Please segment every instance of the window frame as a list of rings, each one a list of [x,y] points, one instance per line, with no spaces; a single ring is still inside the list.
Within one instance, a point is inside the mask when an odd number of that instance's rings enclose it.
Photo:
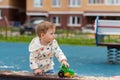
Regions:
[[[105,4],[105,1],[103,0],[88,0],[88,4],[93,5],[100,5]]]
[[[120,0],[106,0],[105,4],[107,5],[114,6],[112,5],[116,6],[120,6]]]
[[[0,19],[2,19],[2,10],[0,10]]]
[[[33,4],[35,8],[36,7],[43,7],[43,1],[45,0],[34,0]]]
[[[1,3],[3,0],[0,0]]]
[[[68,6],[71,7],[80,7],[81,5],[81,0],[68,0]]]
[[[53,0],[51,1],[52,7],[60,7],[61,3],[61,0]]]
[[[76,27],[80,26],[79,27],[81,26],[81,21],[82,23],[81,18],[82,20],[81,16],[69,16],[68,19],[68,26],[73,27],[73,26],[75,27],[78,26]],[[78,21],[79,18],[79,23]]]
[[[50,22],[53,22],[56,26],[60,26],[61,24],[61,20],[60,16],[52,16],[50,20],[52,21]]]

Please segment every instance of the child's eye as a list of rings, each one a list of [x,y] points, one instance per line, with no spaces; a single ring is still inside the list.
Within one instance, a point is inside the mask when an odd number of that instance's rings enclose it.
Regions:
[[[51,33],[52,36],[54,33]]]
[[[54,33],[49,33],[52,34]]]

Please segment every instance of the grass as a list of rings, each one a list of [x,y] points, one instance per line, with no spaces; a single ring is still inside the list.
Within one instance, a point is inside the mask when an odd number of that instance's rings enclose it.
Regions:
[[[32,40],[33,36],[28,36],[30,37],[23,35],[25,36],[21,35],[23,36],[16,36],[12,37],[8,36],[9,37],[1,36],[0,41],[1,42],[30,42]]]
[[[56,31],[56,35],[57,34],[61,36],[56,36],[56,38],[59,44],[75,45],[95,45],[94,42],[95,44],[95,40],[94,39],[90,39],[86,38],[88,34],[83,34],[78,30],[73,31],[75,30],[67,30],[61,29],[57,29]],[[23,34],[25,35],[13,36],[11,35],[6,37],[5,35],[3,36],[4,35],[0,35],[0,42],[23,42],[28,43],[36,36],[34,34],[30,35],[27,35]],[[7,31],[14,32],[19,32],[19,28],[13,27],[7,27]],[[0,34],[2,32],[6,32],[6,27],[1,27],[0,30]],[[11,33],[6,33],[9,34]]]
[[[61,44],[74,45],[78,45],[91,46],[95,46],[95,42],[96,42],[94,38],[85,38],[88,36],[83,35],[82,37],[76,36],[77,37],[70,36],[72,37],[67,37],[67,35],[60,37],[56,37],[56,39],[60,45]],[[0,36],[0,42],[23,42],[28,43],[36,36],[34,35],[22,35],[18,36],[10,36],[4,37],[6,36]],[[105,37],[104,42],[113,43],[120,43],[120,39],[119,38],[115,39],[111,38],[113,39],[106,38]],[[86,37],[83,37],[84,36]]]
[[[96,43],[94,36],[94,34],[86,33],[81,33],[78,31],[74,32],[76,31],[68,31],[64,30],[60,30],[55,33],[57,33],[56,38],[59,44],[75,45],[79,45],[90,46],[95,46],[95,41]],[[12,35],[5,37],[7,36],[0,35],[0,42],[19,42],[30,43],[30,42],[35,36],[35,34],[29,35],[31,34],[27,35],[23,34],[25,35],[14,36],[10,36]],[[104,42],[113,43],[120,43],[120,36],[104,36],[103,42],[104,40]],[[13,28],[15,29],[12,29],[12,31],[16,31],[15,32],[19,30],[17,28]],[[0,31],[6,30],[4,29]]]
[[[85,45],[94,46],[96,41],[94,40],[96,39],[92,37],[96,36],[94,34],[86,33],[82,33],[78,30],[71,30],[57,29],[56,32],[57,35],[56,38],[59,44],[75,45]],[[22,42],[29,43],[35,36],[34,34],[30,35],[27,35],[23,34],[25,35],[13,36],[7,36],[7,37],[0,34],[0,42]],[[109,35],[105,36],[104,37],[103,41],[105,42],[112,43],[120,43],[120,37],[119,35],[115,36],[115,35],[108,36]],[[19,28],[17,27],[7,27],[7,31],[14,32],[19,32]],[[6,32],[6,27],[1,27],[0,29],[0,33],[2,32]]]
[[[59,38],[61,39],[57,38],[58,43],[62,44],[75,45],[85,45],[89,46],[87,45],[91,46],[95,45],[95,40],[93,39],[79,38],[61,38],[63,39]]]
[[[61,44],[74,45],[95,45],[94,42],[95,44],[95,40],[93,39],[82,38],[72,37],[71,38],[65,37],[61,38],[57,37],[56,39],[60,45]],[[1,36],[0,38],[0,42],[23,42],[28,43],[36,36],[34,35],[22,35],[18,36],[13,36],[15,37],[7,36],[9,37]]]

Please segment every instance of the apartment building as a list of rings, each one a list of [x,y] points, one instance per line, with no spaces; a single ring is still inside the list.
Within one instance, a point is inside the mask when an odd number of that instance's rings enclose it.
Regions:
[[[36,18],[48,20],[56,24],[57,28],[70,29],[77,29],[81,30],[81,28],[86,26],[88,25],[92,26],[94,23],[94,19],[95,21],[96,16],[100,16],[100,18],[105,19],[110,19],[119,20],[120,18],[120,0],[0,0],[0,23],[2,20],[4,15],[5,16],[7,15],[9,23],[12,22],[18,21],[21,23],[22,23],[26,20],[29,20],[33,18]],[[5,12],[9,12],[5,14],[4,14]],[[20,16],[24,14],[24,18],[23,16]],[[12,8],[12,12],[11,10]]]
[[[21,23],[19,22],[23,23],[25,19],[26,16],[25,11],[26,13],[26,8],[25,4],[26,6],[26,1],[24,0],[0,0],[0,26],[4,26],[8,25],[12,26],[16,24],[14,23]]]

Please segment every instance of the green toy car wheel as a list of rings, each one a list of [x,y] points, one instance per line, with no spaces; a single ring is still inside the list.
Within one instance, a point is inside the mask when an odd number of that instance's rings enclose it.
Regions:
[[[58,76],[62,78],[63,76],[64,78],[64,71],[59,71],[58,74]]]

